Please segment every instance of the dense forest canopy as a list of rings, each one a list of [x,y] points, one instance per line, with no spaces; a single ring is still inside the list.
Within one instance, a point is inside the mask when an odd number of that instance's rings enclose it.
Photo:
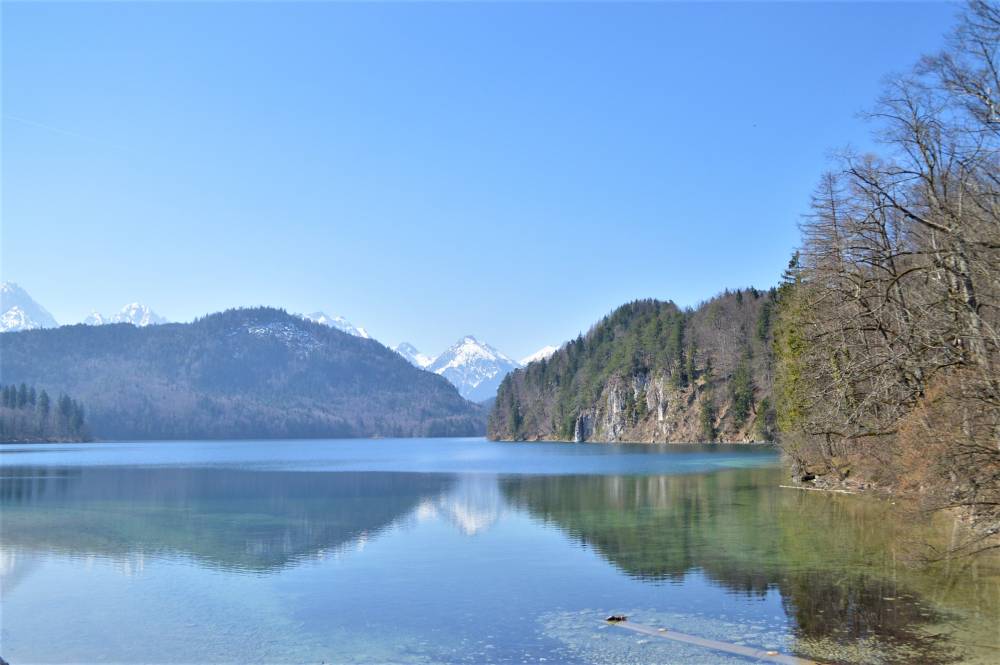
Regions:
[[[726,292],[694,309],[682,310],[671,302],[640,300],[622,306],[546,360],[537,362],[508,376],[502,384],[489,423],[490,436],[501,439],[544,438],[567,440],[677,441],[712,440],[771,440],[774,417],[769,398],[771,383],[771,323],[777,291],[762,292],[753,288]]]

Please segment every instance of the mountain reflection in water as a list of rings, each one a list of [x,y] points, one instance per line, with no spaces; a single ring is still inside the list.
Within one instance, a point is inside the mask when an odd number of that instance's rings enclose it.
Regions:
[[[485,536],[510,514],[519,514],[566,535],[580,547],[594,551],[629,578],[651,585],[682,585],[694,573],[735,595],[760,598],[777,591],[795,632],[797,652],[831,662],[861,662],[875,654],[880,662],[951,662],[961,658],[961,644],[947,638],[966,617],[979,617],[979,626],[999,616],[997,577],[982,576],[980,585],[967,569],[920,571],[902,565],[912,533],[880,502],[778,490],[783,471],[775,468],[740,469],[685,475],[518,475],[369,472],[262,471],[226,468],[132,467],[4,467],[0,495],[3,512],[0,579],[7,593],[31,572],[32,554],[56,554],[134,562],[161,557],[186,557],[204,567],[265,576],[361,547],[395,530],[435,519],[470,537]],[[866,643],[874,650],[865,656],[837,655],[836,646]],[[990,642],[989,629],[965,639]]]
[[[208,565],[235,571],[264,572],[290,566],[304,559],[318,557],[368,541],[425,502],[446,494],[456,483],[454,476],[368,472],[331,474],[325,473],[239,470],[202,468],[123,468],[92,467],[66,468],[8,468],[0,486],[4,515],[3,532],[5,547],[118,557],[138,553],[149,556],[166,553],[186,555]]]

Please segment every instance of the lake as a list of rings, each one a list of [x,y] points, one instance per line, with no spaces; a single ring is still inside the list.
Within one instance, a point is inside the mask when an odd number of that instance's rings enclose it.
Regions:
[[[602,621],[607,614],[627,614],[631,621],[733,644],[793,654],[825,663],[999,662],[1000,654],[1000,567],[994,557],[917,569],[908,564],[922,540],[948,531],[915,526],[886,501],[779,488],[788,479],[775,450],[766,447],[492,443],[479,439],[258,441],[5,445],[0,449],[0,654],[13,664],[69,662],[746,663],[744,656],[632,632]]]

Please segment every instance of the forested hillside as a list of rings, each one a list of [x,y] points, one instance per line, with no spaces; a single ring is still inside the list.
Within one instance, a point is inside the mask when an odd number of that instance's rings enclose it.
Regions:
[[[549,359],[533,363],[510,374],[501,385],[489,420],[488,435],[494,439],[666,442],[723,441],[772,441],[775,416],[771,404],[771,323],[777,292],[746,289],[725,293],[691,310],[682,310],[672,303],[645,299],[622,306],[578,338],[566,344]]]
[[[819,182],[810,214],[803,226],[802,249],[782,290],[777,339],[777,400],[783,445],[805,477],[910,494],[929,509],[961,507],[978,528],[972,547],[1000,532],[1000,9],[994,3],[972,2],[944,52],[924,58],[912,73],[890,80],[872,115],[882,147],[880,155],[845,154]]]
[[[89,433],[86,423],[83,405],[74,399],[63,394],[54,399],[44,390],[39,391],[33,386],[23,383],[19,385],[4,385],[0,391],[0,442],[38,442],[83,441],[88,439]]]
[[[186,324],[168,324],[139,328],[129,324],[81,326],[0,334],[0,371],[5,381],[24,382],[54,394],[67,393],[86,404],[92,436],[104,439],[332,437],[479,435],[485,430],[484,410],[462,398],[445,379],[410,366],[402,357],[374,341],[360,338],[271,308],[229,310]]]

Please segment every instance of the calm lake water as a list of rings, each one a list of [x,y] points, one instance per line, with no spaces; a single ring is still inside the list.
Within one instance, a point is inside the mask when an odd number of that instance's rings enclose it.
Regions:
[[[637,634],[601,621],[609,613],[624,613],[636,621],[726,642],[781,651],[827,663],[1000,662],[1000,576],[996,558],[919,570],[905,564],[922,536],[883,501],[781,489],[786,476],[771,449],[727,446],[628,446],[592,444],[496,444],[477,439],[438,440],[185,442],[2,446],[0,459],[0,654],[14,665],[43,662],[351,662],[746,663],[743,657]]]

